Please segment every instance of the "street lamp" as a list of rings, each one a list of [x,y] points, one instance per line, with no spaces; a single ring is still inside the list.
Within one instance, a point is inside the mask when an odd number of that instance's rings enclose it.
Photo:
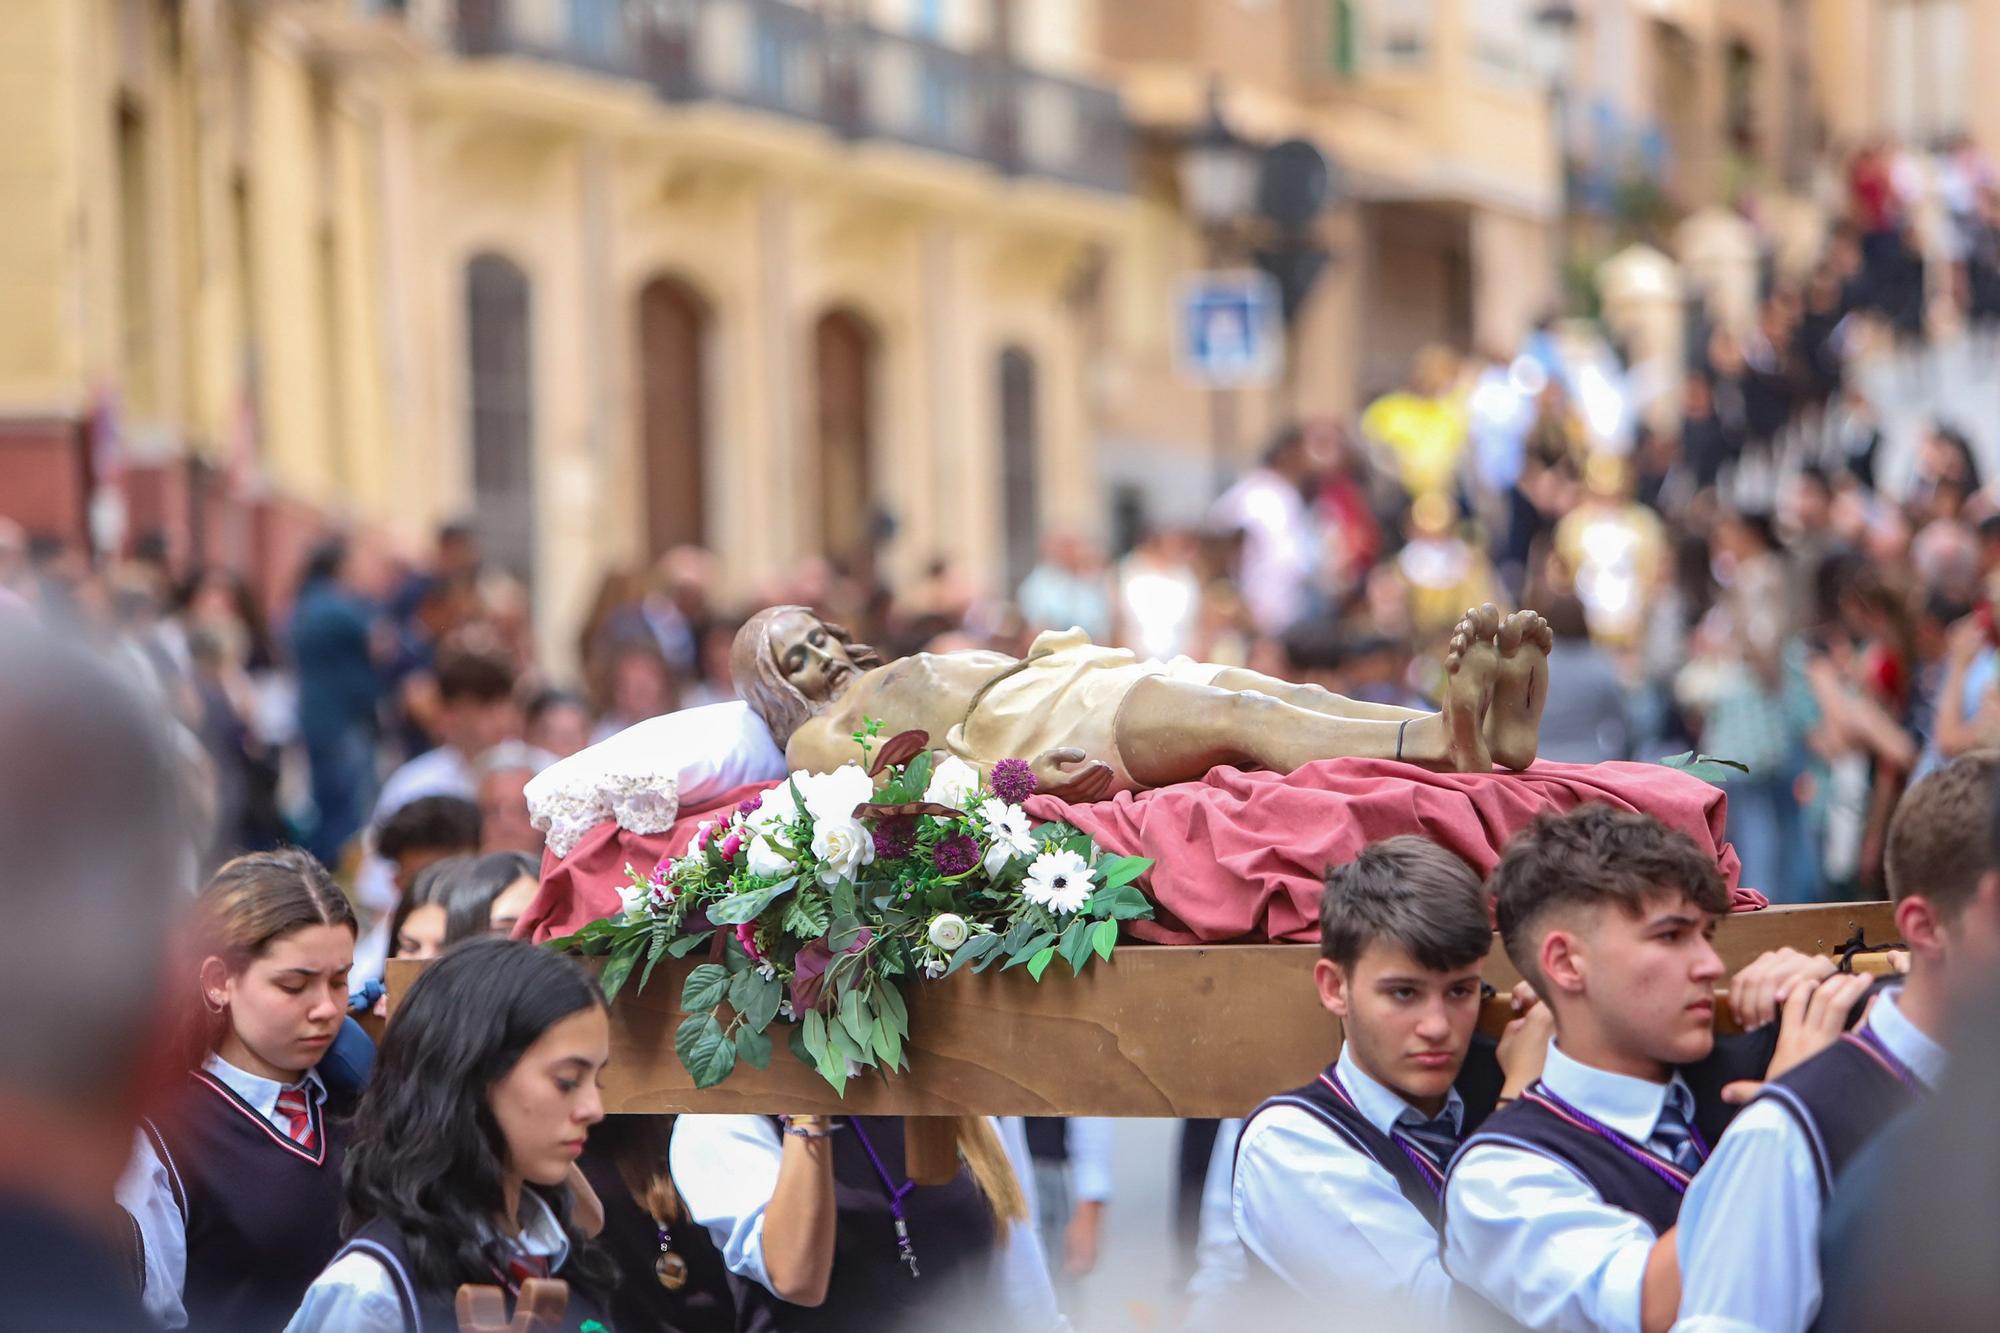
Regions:
[[[1556,152],[1557,184],[1557,216],[1552,231],[1552,241],[1556,295],[1559,306],[1567,303],[1568,224],[1571,207],[1569,188],[1569,87],[1581,14],[1570,0],[1546,0],[1532,15],[1532,25],[1538,65],[1549,92],[1552,135]]]
[[[1231,234],[1244,223],[1255,206],[1262,160],[1261,148],[1237,134],[1223,117],[1219,84],[1209,85],[1206,120],[1183,140],[1176,165],[1183,207],[1203,232],[1206,244],[1205,265],[1211,271],[1221,268],[1227,259]],[[1232,468],[1236,432],[1233,390],[1218,385],[1209,387],[1211,466],[1217,496],[1228,483]]]

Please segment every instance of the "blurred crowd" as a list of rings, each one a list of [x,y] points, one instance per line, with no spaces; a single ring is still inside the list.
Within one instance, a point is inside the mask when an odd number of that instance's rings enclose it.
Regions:
[[[460,851],[539,853],[520,790],[539,768],[641,719],[730,697],[729,644],[746,613],[775,601],[808,604],[892,654],[979,646],[1022,654],[1039,629],[1077,627],[1144,656],[1235,663],[1376,702],[1414,704],[1437,694],[1441,640],[1467,607],[1487,600],[1541,609],[1557,632],[1542,756],[1558,761],[1649,760],[1692,750],[1729,762],[1730,826],[1749,883],[1780,901],[1840,899],[1879,888],[1884,820],[1903,786],[1940,759],[2000,739],[2000,668],[1988,588],[2000,559],[2000,512],[1967,436],[1942,419],[1922,439],[1909,486],[1887,487],[1882,428],[1855,367],[1926,338],[1989,337],[2000,315],[2000,177],[1968,142],[1924,156],[1871,146],[1850,161],[1845,210],[1817,262],[1796,281],[1768,276],[1749,326],[1692,329],[1684,374],[1629,360],[1591,324],[1545,321],[1514,349],[1423,349],[1399,386],[1351,419],[1286,427],[1198,523],[1141,530],[1115,555],[1076,531],[1049,532],[1038,563],[1009,596],[995,597],[948,557],[898,587],[877,575],[874,557],[810,559],[740,601],[725,601],[716,557],[695,546],[669,550],[650,568],[607,573],[575,643],[576,679],[551,679],[533,638],[527,589],[487,561],[471,523],[446,525],[421,557],[338,536],[315,547],[276,615],[233,573],[173,569],[158,538],[108,566],[0,520],[0,599],[85,635],[178,718],[211,866],[238,851],[298,842],[354,875],[363,908],[386,913],[401,881],[378,845],[386,821],[413,802],[448,797]]]

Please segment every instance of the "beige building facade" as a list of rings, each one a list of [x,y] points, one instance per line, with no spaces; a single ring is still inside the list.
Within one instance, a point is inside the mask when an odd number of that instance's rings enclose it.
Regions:
[[[17,314],[0,346],[0,507],[38,532],[116,545],[158,531],[182,561],[217,560],[251,570],[273,594],[292,579],[302,547],[330,522],[376,527],[413,546],[441,519],[472,515],[497,559],[531,584],[544,651],[560,664],[604,570],[641,566],[671,544],[700,540],[720,554],[727,593],[747,594],[803,556],[826,553],[908,578],[941,553],[990,578],[1024,567],[1045,524],[1090,525],[1097,510],[1079,292],[1130,221],[1129,152],[1115,94],[1087,81],[1062,5],[802,7],[762,0],[642,6],[572,0],[415,0],[411,3],[31,0],[9,14],[1,56],[44,119],[6,146],[5,279]]]

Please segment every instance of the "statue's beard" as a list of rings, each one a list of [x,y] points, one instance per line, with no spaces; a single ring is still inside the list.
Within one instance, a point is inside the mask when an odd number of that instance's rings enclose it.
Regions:
[[[824,697],[813,702],[813,710],[816,714],[834,705],[861,673],[861,669],[850,664],[841,664],[832,669]]]

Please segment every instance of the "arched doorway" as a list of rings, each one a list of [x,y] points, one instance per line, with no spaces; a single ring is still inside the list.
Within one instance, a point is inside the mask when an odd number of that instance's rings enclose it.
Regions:
[[[504,256],[488,253],[475,256],[466,267],[469,425],[474,509],[484,548],[493,562],[531,584],[535,550],[530,283],[522,269]]]
[[[1039,452],[1037,367],[1030,353],[1018,346],[1007,346],[998,355],[999,451],[1006,588],[1016,589],[1036,563],[1039,542],[1038,459]]]
[[[873,422],[876,334],[860,315],[845,308],[823,314],[814,328],[815,370],[817,388],[820,528],[823,553],[864,570],[871,565],[873,552]]]
[[[679,544],[705,544],[707,531],[705,526],[706,358],[709,312],[704,302],[685,282],[660,276],[643,287],[638,299],[642,450],[649,551],[654,557]]]

